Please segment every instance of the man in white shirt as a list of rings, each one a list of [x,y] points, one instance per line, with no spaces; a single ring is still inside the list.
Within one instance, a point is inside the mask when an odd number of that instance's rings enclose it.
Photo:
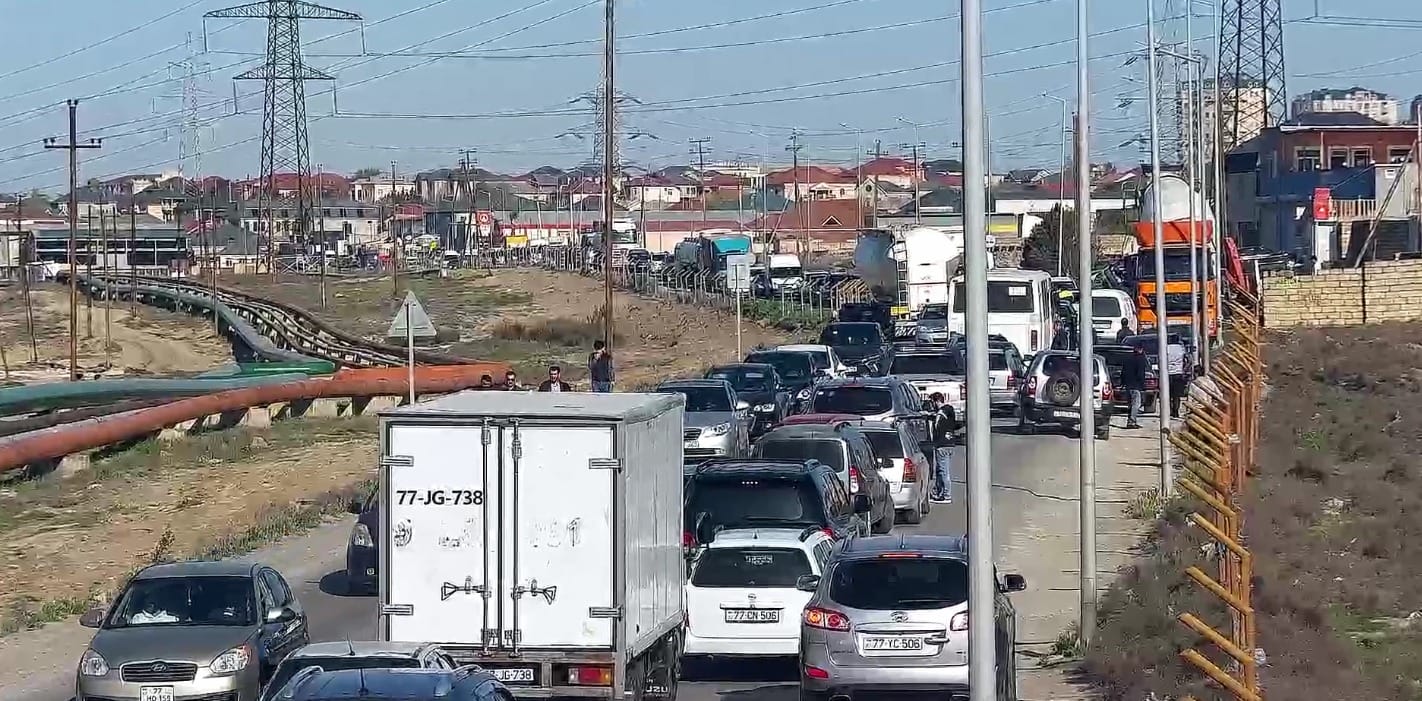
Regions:
[[[1166,364],[1170,385],[1170,412],[1172,418],[1178,418],[1181,400],[1187,388],[1187,352],[1179,335],[1171,334],[1168,339],[1168,343],[1166,351]]]

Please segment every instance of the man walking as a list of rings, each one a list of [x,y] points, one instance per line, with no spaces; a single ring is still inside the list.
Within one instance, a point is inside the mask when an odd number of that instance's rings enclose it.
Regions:
[[[1129,412],[1126,428],[1131,429],[1140,428],[1139,419],[1142,408],[1142,399],[1146,386],[1146,380],[1148,360],[1143,346],[1137,345],[1123,363],[1121,377],[1122,386],[1128,392],[1129,400]]]
[[[591,391],[599,393],[612,393],[615,375],[612,359],[604,341],[599,340],[594,342],[593,350],[588,359],[588,372],[591,384]]]
[[[551,365],[548,370],[548,378],[539,385],[538,392],[569,392],[573,391],[571,385],[561,380],[561,368],[556,365]]]
[[[1130,320],[1126,318],[1123,318],[1119,329],[1116,335],[1116,344],[1122,344],[1126,339],[1135,334],[1130,324]]]
[[[1168,343],[1165,355],[1170,387],[1170,412],[1171,418],[1178,418],[1181,400],[1188,384],[1186,375],[1187,361],[1187,352],[1179,334],[1171,334],[1168,338]]]
[[[955,427],[953,419],[947,413],[952,409],[947,406],[944,394],[940,392],[933,392],[930,397],[937,407],[932,420],[931,437],[934,448],[934,479],[930,500],[935,503],[952,503],[952,484],[950,467],[951,449]]]

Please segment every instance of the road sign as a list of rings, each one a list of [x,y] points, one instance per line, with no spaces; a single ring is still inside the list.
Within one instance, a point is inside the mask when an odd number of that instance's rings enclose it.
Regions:
[[[727,256],[726,277],[726,285],[728,291],[741,293],[748,292],[751,286],[751,279],[750,270],[754,256],[747,254],[734,254]]]
[[[492,215],[490,211],[486,210],[477,211],[476,218],[477,225],[482,226],[490,226],[492,223]]]
[[[387,338],[403,338],[407,336],[407,330],[413,338],[428,340],[433,339],[437,336],[437,332],[431,319],[412,291],[408,293],[400,309],[395,313],[388,331]]]
[[[1330,220],[1333,215],[1331,205],[1331,189],[1324,187],[1314,188],[1313,197],[1313,218],[1317,221],[1321,221]]]

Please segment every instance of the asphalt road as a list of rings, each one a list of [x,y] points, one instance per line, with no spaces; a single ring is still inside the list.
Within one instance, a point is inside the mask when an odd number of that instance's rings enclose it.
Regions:
[[[1016,595],[1020,636],[1049,641],[1062,629],[1062,610],[1072,608],[1074,593],[1069,576],[1064,587],[1061,573],[1075,567],[1072,489],[1076,468],[1075,440],[1059,435],[1017,436],[1006,430],[1009,422],[998,422],[992,446],[995,553],[1004,572],[1023,571],[1029,578],[1029,590]],[[375,598],[344,596],[344,548],[350,525],[349,519],[320,527],[307,536],[293,539],[253,555],[285,573],[310,616],[312,641],[375,638]],[[32,632],[29,640],[0,640],[0,665],[8,665],[18,676],[9,678],[0,670],[0,696],[27,701],[67,701],[72,697],[74,665],[88,639],[87,632],[70,622]],[[716,665],[701,669],[689,669],[678,695],[686,701],[782,701],[797,699],[795,662],[770,661]],[[965,526],[967,493],[964,480],[962,448],[954,456],[955,503],[936,505],[921,525],[897,527],[936,533],[963,533]],[[1119,435],[1110,444],[1098,442],[1101,467],[1123,460],[1119,453],[1133,438]],[[1054,581],[1033,583],[1034,575]]]

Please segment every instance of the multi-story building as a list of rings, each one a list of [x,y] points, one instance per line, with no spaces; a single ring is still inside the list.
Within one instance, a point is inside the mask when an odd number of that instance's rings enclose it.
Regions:
[[[413,178],[406,176],[383,174],[369,177],[356,178],[351,182],[353,199],[358,202],[367,203],[376,203],[395,194],[406,195],[414,192],[414,183]]]
[[[1203,124],[1203,153],[1207,154],[1207,163],[1214,150],[1216,122],[1216,99],[1213,79],[1205,79],[1202,86],[1203,95],[1198,107],[1194,106],[1195,98],[1182,90],[1177,92],[1175,99],[1175,114],[1179,117],[1175,128],[1183,135],[1189,128],[1198,129]],[[1243,143],[1256,136],[1264,129],[1267,105],[1265,88],[1258,86],[1244,86],[1225,91],[1221,98],[1227,106],[1232,101],[1240,122],[1240,137],[1236,143]],[[1188,141],[1182,138],[1180,153],[1187,158],[1193,152]],[[1219,129],[1229,129],[1228,125],[1220,124]],[[1188,119],[1190,115],[1198,115],[1195,120]]]
[[[1291,103],[1291,117],[1298,118],[1307,114],[1335,112],[1355,112],[1386,125],[1394,125],[1399,123],[1399,101],[1383,93],[1355,86],[1347,89],[1318,89],[1296,97]]]

